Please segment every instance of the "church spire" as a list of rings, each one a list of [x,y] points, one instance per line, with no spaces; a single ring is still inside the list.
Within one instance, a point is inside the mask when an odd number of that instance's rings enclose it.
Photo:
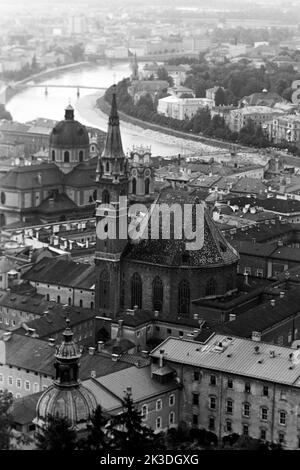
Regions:
[[[116,93],[116,85],[114,85],[113,88],[112,100],[110,116],[109,117],[108,128],[105,145],[102,155],[102,158],[107,158],[114,159],[125,158],[124,152],[123,150],[121,137],[119,125],[119,117],[117,108]]]

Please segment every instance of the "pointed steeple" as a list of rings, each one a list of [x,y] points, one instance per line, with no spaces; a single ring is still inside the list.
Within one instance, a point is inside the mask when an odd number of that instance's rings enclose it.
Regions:
[[[107,158],[116,159],[125,158],[124,152],[123,150],[121,137],[119,125],[119,117],[117,108],[116,93],[116,85],[113,86],[113,91],[111,109],[110,115],[109,117],[108,128],[105,145],[102,155],[102,158]]]

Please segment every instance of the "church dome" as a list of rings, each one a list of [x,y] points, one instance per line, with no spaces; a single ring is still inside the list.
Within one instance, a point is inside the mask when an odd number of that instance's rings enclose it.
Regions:
[[[63,342],[56,348],[55,359],[56,378],[51,386],[47,388],[41,396],[37,404],[36,413],[36,421],[37,425],[43,427],[49,416],[66,418],[72,426],[79,427],[85,427],[90,420],[97,406],[97,402],[93,393],[82,385],[78,377],[79,367],[79,361],[81,354],[77,345],[73,340],[73,333],[69,326],[69,320],[67,320],[67,326],[63,334]]]
[[[48,416],[67,418],[73,427],[74,426],[87,423],[91,418],[93,413],[97,406],[97,403],[94,395],[88,389],[81,385],[75,388],[73,387],[67,390],[63,388],[59,388],[54,384],[47,389],[40,398],[37,405],[37,420],[41,420],[45,422]]]
[[[84,148],[89,146],[89,138],[88,133],[86,127],[79,122],[74,119],[74,109],[70,104],[65,110],[65,119],[59,122],[53,129],[50,136],[50,147],[55,148]]]

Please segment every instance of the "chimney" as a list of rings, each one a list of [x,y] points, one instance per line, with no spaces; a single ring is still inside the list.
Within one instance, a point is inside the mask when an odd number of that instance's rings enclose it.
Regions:
[[[252,333],[251,337],[252,341],[259,341],[257,342],[261,341],[261,333],[257,331],[252,331]]]
[[[271,299],[270,302],[270,304],[273,308],[275,305],[275,299]]]
[[[92,376],[90,377],[95,379],[96,377],[96,371],[95,370],[91,370],[90,376]]]
[[[232,313],[230,314],[229,315],[229,321],[235,321],[236,319],[236,314]]]
[[[130,396],[132,395],[132,387],[128,386],[126,389],[126,394]]]
[[[285,296],[285,292],[283,291],[281,291],[280,294],[280,298],[283,298]]]
[[[275,358],[275,350],[270,350],[269,353],[270,358]]]
[[[163,349],[161,349],[159,355],[160,353],[159,362],[159,367],[162,368],[164,363],[164,354],[165,350]]]
[[[277,245],[278,247],[282,247],[283,245],[283,241],[282,240],[278,240]]]
[[[199,318],[198,314],[196,312],[194,315],[194,320],[198,320]]]
[[[112,356],[112,361],[117,362],[119,357],[119,355],[115,353],[113,353]]]
[[[254,350],[255,354],[259,354],[260,352],[260,350],[259,346],[255,346]]]
[[[104,341],[98,341],[97,346],[97,351],[100,352],[103,350],[104,346]]]
[[[51,346],[55,346],[55,339],[50,337],[49,339],[48,337],[48,345]]]
[[[12,332],[8,331],[7,333],[6,331],[3,335],[3,339],[4,341],[8,341],[10,340],[12,336]]]
[[[133,316],[135,312],[134,309],[127,309],[126,312],[127,315],[129,315]]]
[[[159,312],[160,311],[156,310],[154,312],[154,317],[157,318],[158,318],[159,314]]]
[[[88,348],[89,354],[90,355],[94,355],[95,351],[95,348],[94,347],[90,347]]]

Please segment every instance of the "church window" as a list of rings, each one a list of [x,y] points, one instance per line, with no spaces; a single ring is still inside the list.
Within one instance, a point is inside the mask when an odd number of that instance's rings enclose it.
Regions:
[[[206,286],[206,290],[205,294],[206,296],[215,295],[216,291],[216,282],[214,278],[212,278],[208,280]]]
[[[109,273],[105,270],[103,270],[100,275],[99,284],[99,298],[100,300],[99,304],[100,308],[109,308],[110,299],[109,298],[110,291],[109,288],[110,284]]]
[[[152,288],[153,308],[155,310],[160,311],[162,310],[163,302],[163,284],[160,278],[158,276],[154,278]]]
[[[147,177],[145,180],[145,194],[147,195],[149,194],[150,186],[150,181]]]
[[[136,305],[138,308],[142,308],[142,281],[140,276],[138,273],[134,273],[131,279],[131,306],[133,309]]]
[[[55,161],[55,152],[56,151],[52,150],[52,161]]]
[[[79,162],[83,162],[83,152],[81,149],[79,152]]]
[[[58,294],[57,299],[57,303],[60,303],[60,296]]]
[[[135,196],[136,192],[136,178],[133,178],[132,181],[132,194],[134,194]]]
[[[110,202],[110,195],[108,191],[109,190],[104,189],[106,190],[103,190],[102,195],[102,203],[107,204],[111,203]]]
[[[109,162],[106,162],[106,172],[109,172],[110,170]]]
[[[178,313],[181,314],[185,315],[189,314],[190,302],[190,289],[189,282],[185,280],[183,280],[179,283],[178,292]]]
[[[64,161],[65,163],[69,163],[70,159],[70,156],[69,151],[65,151],[64,154]]]

